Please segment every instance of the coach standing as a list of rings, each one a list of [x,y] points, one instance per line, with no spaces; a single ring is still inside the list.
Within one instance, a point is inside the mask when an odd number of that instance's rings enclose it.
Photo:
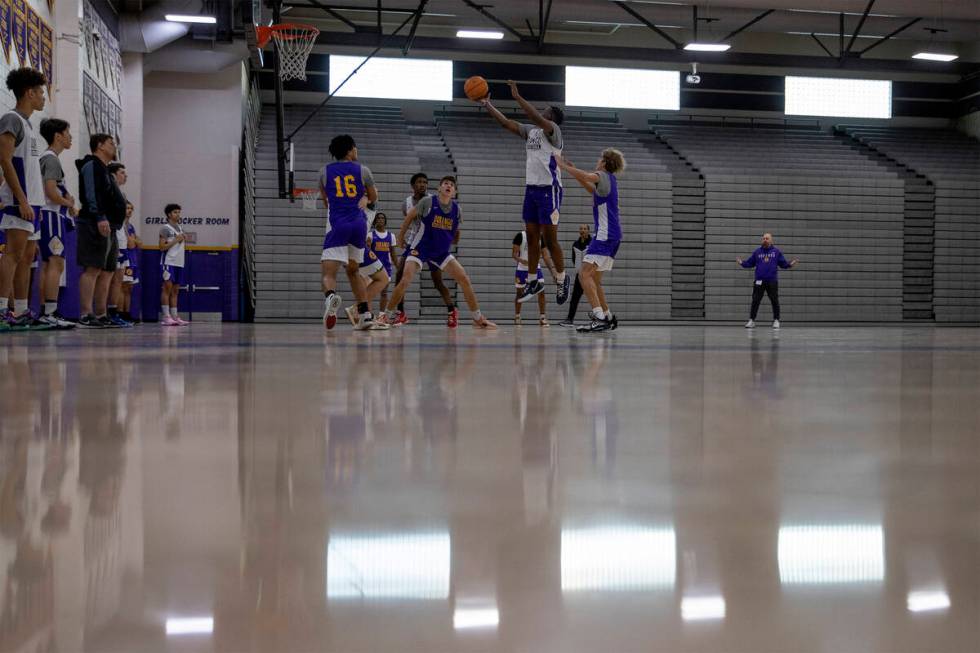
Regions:
[[[85,328],[103,328],[117,326],[108,319],[106,302],[109,286],[116,268],[118,255],[118,244],[114,233],[125,221],[126,201],[106,167],[116,158],[116,144],[109,134],[93,134],[90,138],[91,154],[76,162],[79,173],[80,198],[82,207],[77,220],[77,261],[84,269],[80,279],[80,303],[81,317],[77,326]]]
[[[757,248],[747,260],[736,258],[736,262],[743,268],[755,268],[755,278],[750,315],[750,320],[745,324],[745,328],[754,328],[759,307],[764,293],[768,295],[772,305],[773,315],[773,322],[772,327],[777,330],[780,326],[780,307],[778,297],[778,268],[787,269],[791,268],[798,264],[799,260],[795,258],[788,262],[781,251],[774,246],[771,233],[765,233],[762,238],[761,247]]]

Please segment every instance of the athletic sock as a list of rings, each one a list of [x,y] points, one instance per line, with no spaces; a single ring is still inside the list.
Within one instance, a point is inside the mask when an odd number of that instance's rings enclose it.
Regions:
[[[162,308],[163,315],[166,319],[170,317],[170,309],[169,305],[163,305]]]
[[[472,312],[472,319],[475,321],[480,321],[483,317],[482,311],[480,309],[476,309],[476,310]]]
[[[111,304],[107,306],[107,311],[108,315],[112,316],[116,316],[118,314],[117,307],[118,306],[114,305]]]
[[[57,312],[58,306],[57,301],[45,301],[43,305],[43,314],[48,315],[52,315]]]
[[[563,284],[565,279],[566,273],[563,271],[557,273],[556,278],[558,284]]]
[[[604,311],[600,308],[596,308],[591,312],[595,319],[601,320],[605,320],[605,315]]]
[[[17,317],[27,312],[28,308],[28,299],[15,299],[15,307],[14,312]]]
[[[331,290],[329,290],[324,293],[324,295],[325,299],[329,299],[331,296],[335,294],[335,291]]]
[[[404,302],[400,302],[397,306],[397,308],[398,312],[403,313],[404,313]]]
[[[359,302],[357,305],[357,310],[360,315],[366,314],[370,312],[369,306],[367,302]]]
[[[451,313],[456,309],[456,305],[452,302],[450,302],[447,306],[447,310],[450,314]]]

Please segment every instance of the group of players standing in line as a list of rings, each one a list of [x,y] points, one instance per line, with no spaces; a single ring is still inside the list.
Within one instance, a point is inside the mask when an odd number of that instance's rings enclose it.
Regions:
[[[131,221],[133,207],[120,189],[128,181],[125,166],[117,160],[117,146],[112,135],[98,133],[90,135],[88,156],[75,161],[79,173],[80,207],[67,189],[60,154],[71,150],[73,140],[69,122],[58,118],[43,119],[38,130],[48,146],[42,153],[30,117],[45,107],[46,76],[36,69],[25,67],[10,71],[5,82],[17,102],[13,110],[0,116],[0,235],[0,332],[64,330],[79,327],[96,329],[132,327],[136,321],[129,312],[133,287],[140,282],[135,252],[142,244]],[[184,259],[184,235],[179,225],[181,206],[172,203],[166,207],[167,222],[160,230],[163,326],[183,326],[188,324],[177,316],[177,298]],[[59,309],[60,289],[65,272],[66,232],[77,231],[77,262],[83,269],[79,279],[80,318],[77,322],[67,319]],[[29,304],[36,255],[40,254],[40,314],[32,313]]]
[[[423,266],[429,268],[435,284],[447,306],[449,328],[458,326],[458,311],[442,281],[444,273],[456,281],[464,296],[476,329],[496,329],[496,325],[484,316],[466,270],[450,251],[459,239],[462,211],[456,199],[457,184],[454,176],[440,178],[437,195],[427,195],[428,180],[422,172],[412,177],[413,195],[405,199],[403,223],[396,240],[387,229],[387,217],[373,211],[379,198],[371,171],[359,163],[357,145],[348,134],[333,138],[328,148],[335,161],[326,165],[319,178],[320,195],[329,212],[321,259],[322,288],[325,296],[323,320],[327,329],[334,328],[342,301],[336,289],[337,275],[343,265],[357,303],[345,310],[356,330],[384,330],[407,322],[402,298]],[[515,239],[517,322],[521,304],[544,293],[544,282],[539,265],[543,262],[553,271],[559,306],[568,300],[571,284],[557,235],[563,192],[561,171],[568,173],[593,196],[593,235],[584,248],[576,280],[574,306],[583,293],[592,306],[590,324],[577,327],[580,332],[597,332],[615,329],[619,323],[608,306],[602,286],[602,275],[612,269],[622,238],[619,215],[617,175],[625,169],[626,162],[621,152],[612,148],[603,149],[593,171],[580,170],[562,157],[563,141],[560,126],[565,115],[554,105],[540,112],[521,96],[515,82],[508,82],[513,96],[532,123],[527,125],[507,118],[486,98],[479,101],[504,129],[524,139],[526,146],[526,184],[522,216],[526,227]],[[390,297],[385,297],[392,271],[397,268],[396,286]],[[377,316],[370,311],[370,302],[381,294],[381,306]],[[403,255],[398,258],[394,245],[402,249]],[[564,324],[572,326],[573,312]],[[548,325],[542,309],[541,325]],[[580,233],[580,242],[588,235]]]

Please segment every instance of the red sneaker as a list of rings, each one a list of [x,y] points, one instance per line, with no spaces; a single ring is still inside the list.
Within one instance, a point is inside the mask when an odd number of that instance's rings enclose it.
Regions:
[[[401,325],[408,324],[409,320],[406,313],[402,311],[398,313],[395,320],[393,324],[396,325]]]
[[[453,310],[449,312],[447,320],[447,328],[457,328],[458,324],[458,319],[459,313],[458,308],[454,308]]]

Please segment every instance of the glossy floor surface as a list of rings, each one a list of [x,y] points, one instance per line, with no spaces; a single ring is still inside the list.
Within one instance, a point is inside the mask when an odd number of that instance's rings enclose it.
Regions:
[[[197,325],[168,331],[149,324],[127,331],[1,336],[0,351],[0,652],[470,652],[926,652],[972,653],[980,650],[980,329],[926,328],[765,328],[638,327],[592,336],[530,326],[491,333],[413,325],[386,333],[321,332],[318,326]]]

